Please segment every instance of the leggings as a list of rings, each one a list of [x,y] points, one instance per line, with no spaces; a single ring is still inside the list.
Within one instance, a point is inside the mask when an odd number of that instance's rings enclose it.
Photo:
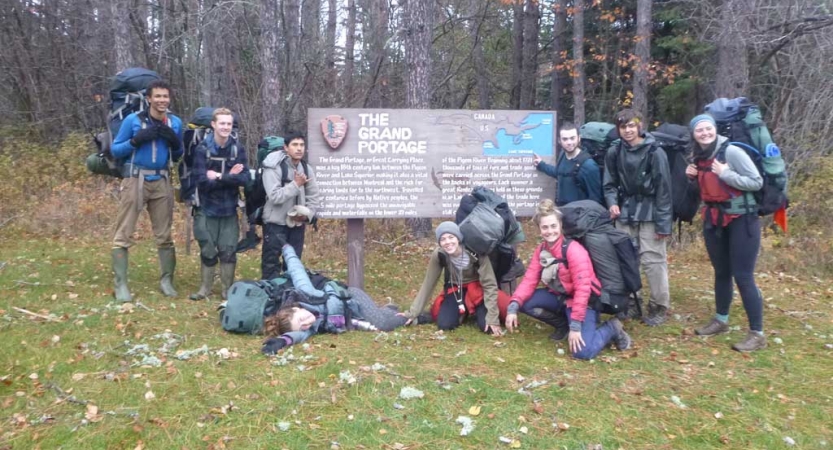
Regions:
[[[733,295],[733,280],[737,284],[751,331],[763,331],[763,301],[754,279],[754,271],[761,241],[761,226],[757,215],[747,214],[734,219],[725,227],[721,229],[706,221],[704,225],[703,234],[708,254],[715,272],[714,281],[716,312],[721,315],[728,315]]]

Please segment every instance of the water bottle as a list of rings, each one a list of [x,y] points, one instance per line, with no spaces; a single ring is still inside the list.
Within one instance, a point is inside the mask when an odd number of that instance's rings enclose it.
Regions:
[[[774,143],[770,143],[766,146],[765,151],[765,157],[780,157],[781,153],[779,147]]]

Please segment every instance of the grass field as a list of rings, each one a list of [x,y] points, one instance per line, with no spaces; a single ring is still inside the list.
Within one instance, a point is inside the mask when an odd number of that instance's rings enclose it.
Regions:
[[[319,336],[270,360],[260,354],[260,338],[225,334],[216,321],[217,300],[191,303],[186,296],[197,289],[198,256],[184,254],[180,241],[176,284],[180,298],[166,299],[157,292],[158,270],[152,240],[146,235],[130,254],[130,287],[138,302],[124,306],[113,301],[108,242],[85,238],[19,238],[8,233],[0,239],[0,381],[0,449],[91,449],[250,448],[323,449],[482,449],[505,448],[550,449],[709,449],[831,448],[833,444],[833,293],[830,280],[806,277],[799,273],[757,273],[765,299],[765,325],[770,348],[748,355],[731,351],[730,344],[742,338],[747,325],[738,299],[733,307],[731,333],[714,338],[697,338],[692,330],[713,315],[711,272],[701,243],[671,252],[672,319],[659,329],[626,323],[636,347],[623,353],[608,349],[592,362],[572,361],[564,344],[548,341],[549,330],[522,315],[521,333],[493,339],[470,327],[443,334],[430,325],[404,328],[390,334],[357,332]],[[381,224],[367,238],[366,288],[380,304],[391,301],[405,308],[419,287],[433,242],[411,243]],[[304,259],[307,266],[346,280],[343,229],[329,221],[320,234],[310,234]],[[240,256],[238,278],[259,277],[259,250]],[[421,390],[423,398],[400,399],[403,387]],[[467,436],[461,436],[464,416],[475,425]],[[532,245],[526,243],[520,254],[527,259]]]

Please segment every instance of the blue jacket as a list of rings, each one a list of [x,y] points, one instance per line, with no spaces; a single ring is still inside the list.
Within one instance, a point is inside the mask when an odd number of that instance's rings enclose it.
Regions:
[[[193,170],[198,192],[200,209],[208,217],[226,217],[236,215],[239,196],[239,187],[246,185],[250,179],[250,174],[247,164],[247,155],[245,150],[234,138],[230,138],[224,147],[219,147],[214,140],[214,134],[208,133],[205,138],[194,151]],[[205,174],[209,169],[223,174],[221,180],[209,180]],[[229,175],[229,169],[238,163],[244,166],[243,171],[236,175]],[[236,146],[236,159],[234,155],[234,146]]]
[[[148,142],[135,149],[130,143],[131,138],[142,128],[142,117],[150,117],[143,113],[132,113],[125,118],[114,140],[111,151],[115,159],[123,159],[130,163],[131,154],[135,151],[134,163],[141,168],[155,170],[167,169],[169,158],[176,161],[183,155],[183,148],[181,144],[179,149],[171,154],[168,145],[161,137],[153,142]],[[167,117],[171,127],[180,139],[182,139],[182,121],[176,116],[168,113]],[[148,175],[144,178],[148,181],[154,181],[160,179],[160,175]],[[148,126],[160,126],[161,122],[149,119]],[[153,161],[153,144],[156,144],[156,159]]]
[[[574,167],[573,162],[562,156],[558,158],[557,166],[550,165],[542,161],[537,165],[537,169],[552,177],[557,179],[556,205],[561,206],[576,201],[589,199],[597,202],[604,206],[604,200],[602,192],[601,172],[597,164],[592,158],[588,158],[580,167],[577,176],[573,177]]]

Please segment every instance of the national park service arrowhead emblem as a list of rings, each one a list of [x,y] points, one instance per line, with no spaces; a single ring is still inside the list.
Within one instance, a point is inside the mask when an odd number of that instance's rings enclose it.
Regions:
[[[325,116],[321,121],[321,129],[324,139],[333,150],[335,150],[340,146],[347,134],[348,126],[348,121],[342,116],[336,115]]]

